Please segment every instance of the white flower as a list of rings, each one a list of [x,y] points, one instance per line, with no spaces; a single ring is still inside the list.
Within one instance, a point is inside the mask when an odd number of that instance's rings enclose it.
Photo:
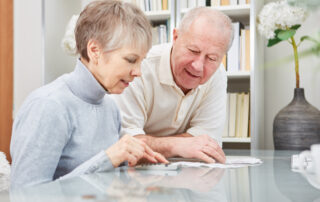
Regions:
[[[285,1],[277,2],[272,2],[265,5],[261,11],[258,17],[258,31],[268,39],[274,38],[276,34],[273,32],[277,29],[282,29],[284,30],[294,25],[299,24],[300,24],[306,19],[307,15],[307,11],[304,9],[300,7],[290,6],[287,2],[286,0]]]
[[[62,48],[67,54],[72,55],[76,55],[76,44],[74,30],[76,26],[77,21],[79,17],[79,15],[73,15],[70,20],[66,28],[66,31],[61,44]]]
[[[2,152],[0,152],[0,192],[9,188],[10,169],[10,165],[6,158],[5,154]]]

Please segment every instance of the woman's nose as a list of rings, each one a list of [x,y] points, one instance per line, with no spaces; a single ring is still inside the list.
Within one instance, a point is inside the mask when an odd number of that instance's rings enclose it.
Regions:
[[[131,75],[135,77],[140,77],[141,75],[141,65],[136,65],[133,70],[132,69]]]

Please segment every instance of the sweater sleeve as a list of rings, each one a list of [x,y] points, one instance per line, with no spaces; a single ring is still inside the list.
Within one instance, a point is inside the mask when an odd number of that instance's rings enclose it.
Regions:
[[[13,127],[11,144],[10,146],[12,159],[11,182],[11,187],[31,185],[52,181],[56,169],[63,149],[68,141],[71,130],[69,120],[65,112],[60,105],[55,102],[45,99],[37,99],[24,104],[14,121]]]
[[[28,186],[48,182],[54,180],[54,175],[64,148],[67,144],[73,129],[67,112],[63,107],[63,106],[51,100],[42,99],[40,100],[33,101],[26,105],[24,105],[14,121],[11,144],[12,165],[11,176],[11,187]],[[67,178],[90,173],[112,169],[113,167],[109,159],[103,150],[78,166],[69,173],[61,177]]]

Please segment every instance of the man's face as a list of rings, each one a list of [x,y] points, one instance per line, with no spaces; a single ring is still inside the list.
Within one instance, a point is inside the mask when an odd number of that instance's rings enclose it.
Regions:
[[[173,46],[171,56],[171,68],[175,82],[181,88],[184,93],[186,93],[204,83],[207,82],[219,66],[227,48],[230,36],[229,32],[210,23],[205,19],[200,17],[191,24],[188,30],[182,33],[178,30],[174,30],[173,37]]]

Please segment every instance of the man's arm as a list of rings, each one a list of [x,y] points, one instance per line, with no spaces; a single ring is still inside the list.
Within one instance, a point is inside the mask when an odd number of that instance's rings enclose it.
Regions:
[[[167,158],[178,156],[186,158],[196,158],[204,161],[208,163],[212,163],[217,162],[225,163],[225,155],[218,143],[213,139],[207,135],[201,135],[195,137],[187,133],[183,133],[181,134],[173,135],[169,137],[155,137],[151,135],[136,135],[135,137],[142,140],[148,144],[153,150],[162,154]]]

